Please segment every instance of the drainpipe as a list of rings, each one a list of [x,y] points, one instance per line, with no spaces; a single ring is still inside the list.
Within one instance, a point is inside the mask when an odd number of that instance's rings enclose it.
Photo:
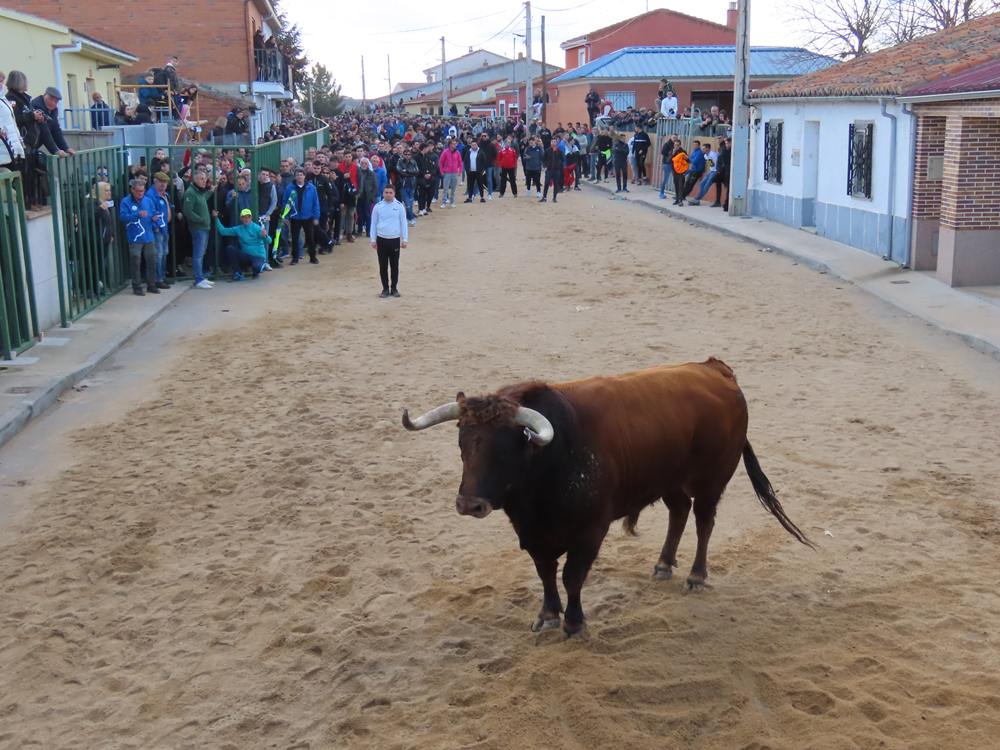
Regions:
[[[914,227],[914,218],[912,214],[913,199],[912,193],[915,183],[916,161],[915,157],[917,132],[917,119],[911,104],[904,104],[901,111],[909,117],[910,139],[908,152],[909,160],[909,182],[911,193],[907,239],[907,244],[905,250],[905,260],[904,267],[912,268],[912,242]]]
[[[55,80],[55,85],[62,92],[63,85],[62,76],[61,55],[68,53],[79,53],[82,49],[82,42],[78,40],[74,44],[68,45],[53,45],[53,56]],[[73,112],[73,119],[75,125],[77,113]]]
[[[897,129],[897,117],[887,112],[887,99],[881,99],[880,104],[880,115],[891,120],[892,124],[891,129],[889,171],[888,201],[887,212],[889,223],[889,237],[887,254],[883,256],[884,260],[892,261],[894,225],[894,208],[896,173]]]

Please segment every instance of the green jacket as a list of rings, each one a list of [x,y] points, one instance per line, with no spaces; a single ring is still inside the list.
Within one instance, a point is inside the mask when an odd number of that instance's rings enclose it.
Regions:
[[[232,236],[237,237],[242,251],[247,254],[262,262],[266,261],[267,253],[261,225],[253,222],[246,224],[241,223],[233,227],[224,227],[218,219],[216,219],[216,229],[220,236]]]
[[[214,191],[210,189],[202,191],[192,184],[185,192],[182,206],[182,210],[190,229],[199,229],[208,230],[211,226],[211,217],[208,202],[214,195]]]

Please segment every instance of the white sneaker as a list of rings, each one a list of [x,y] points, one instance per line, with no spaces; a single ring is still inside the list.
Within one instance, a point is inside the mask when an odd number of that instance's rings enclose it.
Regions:
[[[448,205],[448,203],[442,203],[439,208],[441,209],[445,209]]]
[[[196,288],[203,289],[213,289],[213,284],[204,278],[203,280],[194,285]]]
[[[450,203],[448,204],[449,208],[455,208],[455,203]]]
[[[274,269],[267,263],[265,263],[262,268],[262,271],[271,271]]]
[[[541,198],[541,191],[539,190],[540,191],[536,191],[536,196],[537,198]]]
[[[409,219],[409,226],[415,226],[416,222],[415,219],[411,219],[410,221]]]

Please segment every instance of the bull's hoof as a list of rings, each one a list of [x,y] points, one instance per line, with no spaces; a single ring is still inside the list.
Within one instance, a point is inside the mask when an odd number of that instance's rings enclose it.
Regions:
[[[585,622],[583,622],[576,624],[565,622],[563,625],[564,632],[567,640],[571,639],[588,640],[589,638],[589,631]]]
[[[707,583],[705,576],[694,574],[688,576],[686,583],[686,588],[687,592],[697,593],[701,592],[710,587]]]
[[[672,566],[664,566],[660,564],[656,564],[652,577],[654,580],[663,581],[670,580],[672,577]]]
[[[547,617],[539,616],[537,620],[531,626],[531,631],[537,633],[559,628],[561,624],[561,620],[558,615],[554,617]]]

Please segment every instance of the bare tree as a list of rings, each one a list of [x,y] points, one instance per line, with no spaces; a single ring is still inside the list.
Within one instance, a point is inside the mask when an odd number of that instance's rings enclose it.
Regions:
[[[953,27],[972,19],[980,17],[989,13],[996,7],[995,3],[988,0],[903,0],[913,5],[925,31],[930,32]]]
[[[792,5],[794,17],[805,25],[809,37],[808,46],[818,52],[844,59],[855,58],[875,50],[884,43],[884,31],[892,14],[895,0],[819,0],[815,2],[800,0]]]

